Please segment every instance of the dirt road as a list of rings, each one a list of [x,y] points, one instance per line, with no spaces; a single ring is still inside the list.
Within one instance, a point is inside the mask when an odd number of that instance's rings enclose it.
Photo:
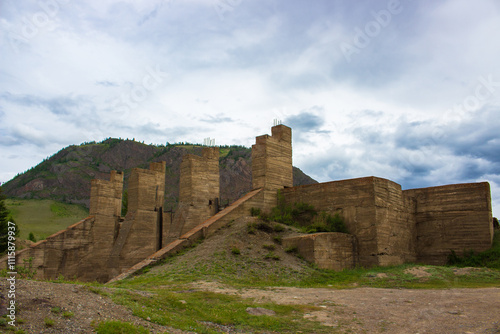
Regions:
[[[500,288],[433,290],[388,289],[360,288],[340,290],[324,288],[303,289],[299,288],[235,289],[208,282],[192,283],[193,289],[236,295],[261,301],[283,304],[308,304],[317,306],[318,310],[303,316],[306,318],[315,319],[341,332],[362,333],[500,333]],[[92,322],[107,319],[117,319],[134,323],[145,327],[152,333],[184,333],[181,331],[154,324],[132,315],[130,311],[124,307],[113,303],[109,298],[93,292],[89,288],[79,285],[20,280],[16,286],[17,293],[18,317],[24,321],[18,328],[22,328],[26,333],[93,333]],[[0,281],[0,308],[4,314],[7,300],[7,282],[3,277]],[[44,318],[51,318],[55,320],[54,326],[47,327]],[[73,316],[65,318],[62,310],[72,311]],[[60,308],[62,312],[54,312],[54,308]],[[5,331],[7,327],[0,327],[0,331]]]

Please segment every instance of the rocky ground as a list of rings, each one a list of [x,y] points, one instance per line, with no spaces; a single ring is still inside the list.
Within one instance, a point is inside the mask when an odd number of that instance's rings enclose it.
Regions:
[[[357,288],[343,290],[319,288],[304,289],[300,288],[236,289],[209,282],[193,282],[193,289],[238,295],[258,301],[269,301],[280,304],[309,304],[318,306],[320,310],[305,314],[305,318],[314,319],[341,332],[366,333],[500,333],[500,288],[429,290]],[[25,280],[21,280],[16,283],[17,318],[24,322],[17,327],[28,333],[92,333],[95,324],[106,319],[116,319],[144,326],[152,333],[185,333],[179,330],[157,325],[132,315],[130,311],[124,307],[113,303],[109,298],[98,293],[91,287],[69,284],[62,284]],[[0,286],[1,294],[1,312],[5,312],[8,288],[6,279],[2,277]],[[48,327],[45,318],[54,319],[54,325]],[[219,331],[232,332],[231,328],[220,326]],[[6,326],[0,327],[0,331],[12,333]],[[71,312],[73,316],[65,318],[64,312]]]
[[[251,298],[257,301],[270,302],[281,304],[309,304],[317,306],[322,309],[305,315],[305,318],[314,319],[341,332],[360,333],[388,333],[392,334],[409,333],[469,333],[500,333],[500,288],[431,290],[359,288],[352,289],[290,288],[251,289],[235,290],[212,283],[196,283],[196,287],[209,291],[240,295],[245,298]]]
[[[16,319],[23,324],[17,324],[17,329],[22,329],[27,333],[59,333],[63,334],[82,333],[93,333],[94,325],[105,320],[119,320],[143,326],[153,333],[184,333],[167,327],[157,325],[132,315],[131,311],[124,307],[113,303],[109,298],[97,293],[90,287],[72,284],[64,284],[25,280],[17,280],[16,285],[16,300],[17,310]],[[6,278],[2,277],[0,287],[0,314],[6,314],[7,291],[8,287]],[[0,327],[0,332],[12,333],[8,325]],[[46,319],[52,319],[55,323],[51,326],[46,326]],[[69,312],[74,314],[70,317]]]

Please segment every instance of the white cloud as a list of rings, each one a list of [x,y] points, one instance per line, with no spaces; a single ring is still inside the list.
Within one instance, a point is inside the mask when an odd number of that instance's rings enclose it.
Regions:
[[[468,1],[416,2],[401,0],[402,10],[348,62],[339,48],[342,42],[352,42],[358,28],[364,29],[374,18],[373,13],[387,8],[387,2],[330,0],[273,2],[263,0],[238,2],[220,18],[212,0],[122,1],[100,1],[70,2],[54,0],[61,4],[26,37],[26,24],[45,11],[37,2],[3,2],[0,14],[0,47],[4,50],[0,64],[0,160],[8,162],[0,167],[0,177],[3,182],[65,146],[112,136],[158,143],[181,141],[200,142],[206,137],[216,138],[218,143],[251,145],[256,135],[267,134],[274,118],[295,121],[294,138],[294,164],[321,181],[372,175],[386,177],[409,187],[490,179],[495,208],[499,207],[500,162],[497,158],[500,96],[499,44],[492,42],[500,29],[500,6],[493,0],[472,3]],[[151,67],[169,73],[151,89],[144,89]],[[493,82],[492,90],[478,98],[477,88],[485,79]],[[22,36],[12,48],[12,36]],[[131,100],[129,106],[123,106],[123,98]]]

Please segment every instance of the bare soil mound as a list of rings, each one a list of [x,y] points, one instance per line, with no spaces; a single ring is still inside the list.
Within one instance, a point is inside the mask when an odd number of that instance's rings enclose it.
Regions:
[[[280,241],[286,237],[300,235],[295,229],[287,226],[275,223],[265,223],[254,217],[243,217],[234,221],[211,236],[195,247],[187,251],[183,254],[166,260],[166,263],[153,267],[147,275],[156,276],[160,275],[172,280],[182,277],[213,279],[219,281],[227,275],[232,278],[240,279],[246,283],[253,280],[258,284],[262,284],[267,281],[294,280],[310,271],[310,265],[282,246]]]

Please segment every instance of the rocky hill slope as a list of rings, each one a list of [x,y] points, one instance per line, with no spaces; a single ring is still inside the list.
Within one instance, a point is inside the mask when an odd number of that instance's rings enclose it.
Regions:
[[[132,167],[148,168],[150,162],[165,161],[167,165],[166,176],[166,197],[165,209],[175,207],[178,199],[180,164],[184,154],[188,153],[201,154],[201,146],[189,144],[148,145],[132,140],[126,140],[110,138],[98,143],[92,142],[79,145],[73,145],[65,148],[29,170],[17,176],[2,186],[4,192],[8,197],[27,198],[47,198],[70,203],[79,203],[88,206],[90,193],[90,180],[95,178],[108,179],[110,170],[119,170],[125,172],[125,189]],[[241,146],[222,146],[220,150],[220,173],[221,195],[222,204],[234,201],[251,189],[251,149]],[[313,179],[306,175],[299,169],[294,167],[294,185],[317,183]]]

